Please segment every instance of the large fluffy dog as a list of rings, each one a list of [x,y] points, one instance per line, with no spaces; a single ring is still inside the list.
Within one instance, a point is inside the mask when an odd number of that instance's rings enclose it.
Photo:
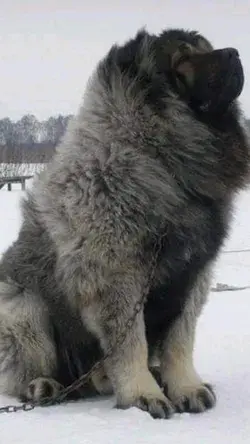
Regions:
[[[211,268],[228,231],[232,201],[237,191],[245,185],[249,170],[249,151],[236,100],[243,87],[243,70],[237,51],[231,48],[216,50],[198,33],[179,30],[168,30],[157,36],[141,31],[123,46],[114,46],[99,64],[88,84],[82,106],[47,170],[41,174],[23,203],[23,223],[17,240],[4,254],[0,270],[0,386],[5,393],[36,400],[53,393],[88,370],[116,340],[141,297],[151,271],[153,250],[160,245],[157,265],[144,309],[138,316],[123,345],[115,349],[102,371],[93,377],[92,382],[98,392],[114,391],[119,408],[135,406],[148,411],[154,417],[167,418],[174,410],[200,412],[215,405],[215,396],[211,387],[203,382],[194,369],[192,356],[197,318],[206,300],[209,285]],[[157,373],[148,369],[157,365]]]

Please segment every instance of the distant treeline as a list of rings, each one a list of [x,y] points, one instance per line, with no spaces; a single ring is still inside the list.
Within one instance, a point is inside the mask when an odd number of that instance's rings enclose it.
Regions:
[[[40,121],[33,115],[25,115],[19,120],[14,122],[9,118],[0,119],[0,163],[47,163],[53,155],[56,146],[64,134],[70,118],[74,116],[70,115],[65,116],[61,115],[55,117],[50,117],[46,120]]]
[[[14,122],[9,118],[0,119],[0,164],[5,163],[26,163],[30,164],[47,163],[53,155],[56,146],[64,134],[69,121],[74,115],[60,115],[56,117],[50,117],[46,120],[40,121],[33,115],[25,115],[19,120]],[[250,130],[250,118],[246,122]]]

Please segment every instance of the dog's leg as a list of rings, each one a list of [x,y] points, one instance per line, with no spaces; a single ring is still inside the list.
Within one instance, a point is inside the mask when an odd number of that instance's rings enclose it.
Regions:
[[[113,392],[113,388],[109,378],[108,377],[104,366],[103,366],[97,371],[95,371],[91,377],[91,381],[96,391],[101,395],[111,395]]]
[[[153,377],[148,368],[148,354],[144,321],[142,312],[138,314],[133,326],[126,327],[126,323],[133,313],[136,302],[140,299],[141,295],[139,287],[129,278],[122,276],[117,279],[109,286],[109,290],[101,296],[96,306],[93,305],[84,316],[84,320],[92,331],[98,336],[102,347],[105,353],[110,347],[114,347],[114,352],[106,362],[106,368],[107,374],[113,386],[117,401],[117,407],[123,409],[134,406],[149,412],[154,418],[167,418],[172,414],[173,408],[170,402],[165,396]],[[123,343],[115,347],[118,336],[126,330],[127,336]]]
[[[48,395],[55,395],[59,388],[59,384],[55,382],[52,378],[56,369],[56,354],[55,347],[50,337],[49,330],[49,318],[47,310],[45,306],[38,296],[25,290],[21,290],[13,284],[0,282],[0,390],[4,393],[25,399],[38,401],[40,399]]]
[[[214,406],[216,401],[215,395],[210,385],[203,382],[194,367],[193,358],[193,351],[197,319],[206,300],[210,281],[207,269],[201,274],[192,290],[181,315],[175,322],[168,333],[163,346],[163,351],[161,363],[161,379],[165,392],[176,408],[180,412],[186,411],[195,413],[202,412]]]

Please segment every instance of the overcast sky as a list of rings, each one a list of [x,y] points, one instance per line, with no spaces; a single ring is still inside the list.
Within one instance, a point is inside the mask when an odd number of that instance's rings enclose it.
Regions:
[[[88,78],[96,64],[114,42],[121,42],[135,34],[139,27],[145,26],[151,31],[157,33],[168,27],[181,27],[200,30],[217,48],[228,46],[238,47],[245,70],[245,87],[240,99],[246,114],[250,117],[250,0],[160,0],[60,0],[0,0],[0,118],[6,116],[17,119],[26,113],[33,113],[40,119],[46,118],[50,115],[75,113],[80,101]]]

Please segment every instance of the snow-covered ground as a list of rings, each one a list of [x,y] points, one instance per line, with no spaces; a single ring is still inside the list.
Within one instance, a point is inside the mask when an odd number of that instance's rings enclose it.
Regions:
[[[157,443],[182,444],[226,444],[230,442],[240,444],[250,442],[250,289],[240,291],[211,293],[210,300],[199,322],[195,353],[196,365],[204,379],[215,385],[218,400],[216,408],[201,415],[177,414],[170,420],[153,420],[148,414],[136,409],[121,411],[113,409],[114,399],[86,400],[66,405],[47,408],[37,408],[33,411],[0,415],[0,443],[7,444],[69,444],[153,444]],[[241,194],[238,201],[231,235],[218,262],[215,277],[215,283],[219,282],[237,286],[250,286],[250,190]],[[0,254],[17,235],[20,222],[19,202],[21,193],[18,189],[11,192],[0,190]],[[15,400],[0,395],[0,405],[15,403]],[[249,250],[241,252],[227,252],[232,250]]]

